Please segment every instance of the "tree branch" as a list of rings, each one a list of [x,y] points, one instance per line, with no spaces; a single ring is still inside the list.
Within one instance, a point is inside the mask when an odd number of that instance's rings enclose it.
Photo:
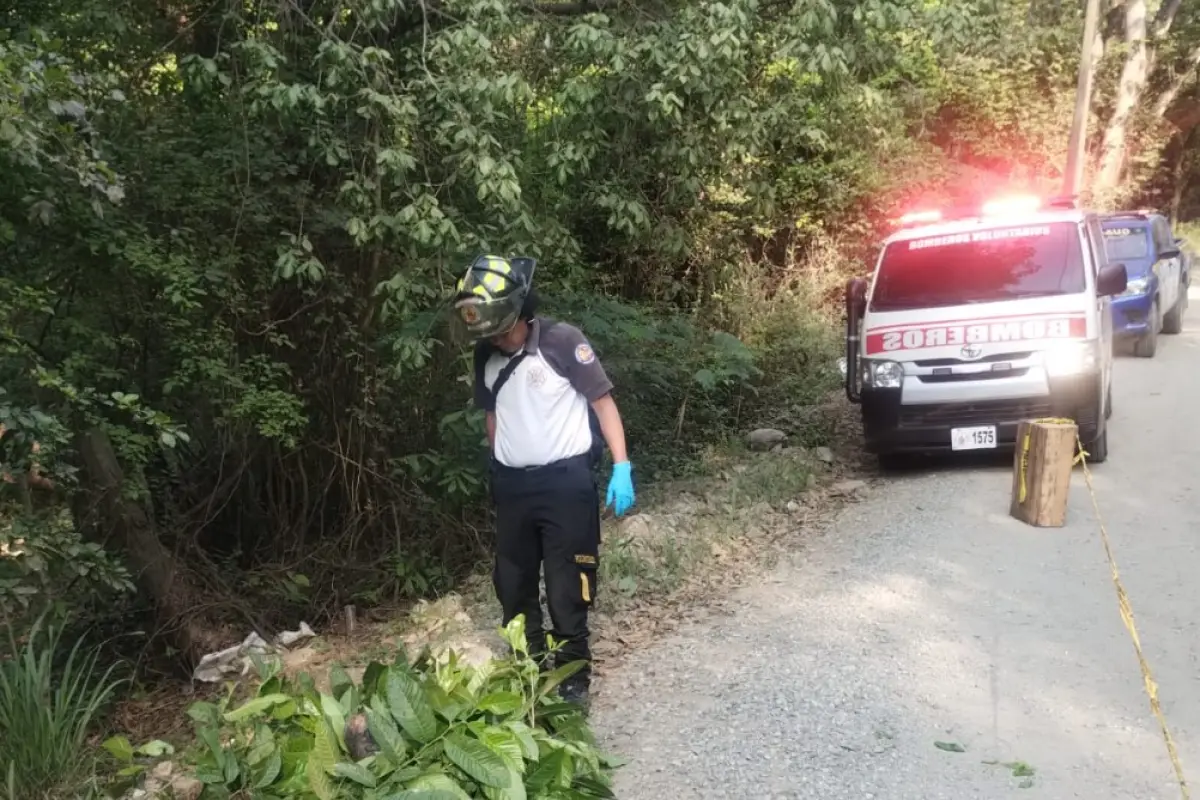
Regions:
[[[1172,25],[1176,15],[1181,5],[1182,0],[1164,0],[1162,5],[1152,24],[1151,35],[1155,40],[1159,40],[1168,33]]]
[[[535,0],[528,0],[519,4],[525,10],[551,15],[564,16],[573,16],[602,11],[616,5],[616,0],[578,0],[578,2],[566,2],[542,3]]]
[[[1200,64],[1200,44],[1189,52],[1186,62],[1186,66],[1177,73],[1171,83],[1159,97],[1154,106],[1154,115],[1159,118],[1164,117],[1167,111],[1177,98],[1186,83],[1192,76],[1195,70]]]

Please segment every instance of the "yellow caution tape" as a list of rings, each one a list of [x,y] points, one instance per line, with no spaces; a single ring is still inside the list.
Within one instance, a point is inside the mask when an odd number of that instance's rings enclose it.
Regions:
[[[1130,636],[1138,659],[1151,709],[1158,721],[1183,799],[1190,800],[1190,794],[1176,746],[1170,732],[1158,698],[1157,688],[1149,665],[1143,653],[1130,602],[1121,581],[1118,568],[1114,558],[1107,530],[1102,518],[1086,459],[1086,450],[1076,436],[1080,451],[1074,463],[1082,463],[1085,481],[1093,506],[1117,595],[1122,620]]]
[[[1018,503],[1025,503],[1027,491],[1026,482],[1026,473],[1028,466],[1028,455],[1030,443],[1030,434],[1028,428],[1019,446],[1021,455],[1018,464]],[[1075,421],[1067,418],[1042,418],[1030,421],[1034,424],[1075,424]],[[1074,462],[1079,464],[1079,458]]]

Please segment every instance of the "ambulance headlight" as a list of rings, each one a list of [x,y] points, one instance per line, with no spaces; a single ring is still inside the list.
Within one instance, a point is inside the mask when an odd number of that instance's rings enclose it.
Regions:
[[[904,374],[902,365],[896,362],[881,360],[871,360],[864,363],[865,383],[873,388],[888,389],[901,388]]]
[[[1098,346],[1096,342],[1065,342],[1044,351],[1044,364],[1049,377],[1065,377],[1088,373],[1096,371],[1099,365]]]
[[[1140,277],[1127,279],[1126,289],[1122,294],[1123,297],[1144,295],[1149,289],[1150,280],[1149,276],[1144,276]]]

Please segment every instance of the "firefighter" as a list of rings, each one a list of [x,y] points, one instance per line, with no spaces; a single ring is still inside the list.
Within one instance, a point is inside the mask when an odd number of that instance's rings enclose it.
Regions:
[[[537,298],[532,288],[534,259],[480,256],[458,283],[453,316],[458,333],[474,341],[474,402],[484,410],[491,455],[492,498],[496,509],[496,542],[493,581],[502,608],[504,624],[523,613],[531,656],[542,660],[546,647],[540,600],[540,575],[543,565],[554,640],[564,643],[556,658],[559,665],[582,660],[586,666],[559,686],[563,699],[586,707],[590,685],[589,611],[596,598],[600,535],[600,505],[594,469],[606,443],[614,460],[605,503],[620,517],[636,502],[621,416],[611,395],[613,385],[582,331],[571,325],[537,316]]]

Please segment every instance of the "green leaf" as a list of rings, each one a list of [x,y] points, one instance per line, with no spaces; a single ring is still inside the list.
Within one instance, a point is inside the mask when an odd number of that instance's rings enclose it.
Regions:
[[[362,786],[369,788],[375,788],[377,784],[376,777],[365,767],[357,763],[339,762],[334,766],[334,774],[340,777],[348,779]]]
[[[174,749],[172,745],[161,740],[152,740],[138,747],[136,751],[138,754],[146,756],[150,758],[160,758],[174,754]]]
[[[510,762],[510,766],[517,768],[519,772],[524,772],[524,751],[516,736],[510,730],[492,726],[483,730],[479,735],[480,740],[493,752]]]
[[[445,738],[443,745],[446,757],[480,785],[506,789],[510,784],[510,773],[502,758],[480,742],[457,733],[452,733]]]
[[[448,775],[439,772],[423,775],[412,781],[407,788],[410,791],[417,791],[433,793],[426,800],[430,798],[437,798],[437,800],[472,800],[471,796],[467,794],[455,780]],[[423,794],[416,797],[425,797]]]
[[[528,725],[519,721],[509,721],[505,726],[508,730],[512,732],[521,748],[524,758],[531,761],[537,761],[540,755],[538,746]]]
[[[353,687],[353,681],[343,667],[339,664],[334,664],[330,670],[329,677],[331,693],[334,697],[340,698],[346,690]]]
[[[557,782],[567,757],[566,751],[560,749],[556,749],[547,755],[541,758],[536,768],[526,776],[525,781],[526,788],[532,790],[539,790],[549,787]]]
[[[963,745],[953,742],[935,741],[934,746],[941,750],[949,752],[961,753],[965,752],[965,748]]]
[[[218,727],[220,722],[220,712],[216,705],[205,701],[201,701],[193,704],[188,708],[187,713],[190,718],[199,723],[212,727]]]
[[[406,744],[390,715],[385,711],[369,707],[366,712],[368,728],[372,738],[386,756],[394,762],[399,762],[405,755],[408,749]]]
[[[483,787],[483,791],[487,800],[527,800],[527,795],[525,787],[518,772],[514,769],[509,769],[510,782],[508,786],[501,789],[490,787]]]
[[[262,789],[271,785],[279,776],[282,770],[282,757],[278,749],[274,749],[270,753],[257,776],[253,782],[253,787],[257,789]]]
[[[318,721],[314,738],[312,750],[309,757],[309,764],[317,764],[323,773],[331,773],[337,761],[337,755],[333,739],[333,735],[330,731],[327,724],[322,721]]]
[[[433,710],[424,693],[423,688],[416,680],[398,669],[391,669],[388,674],[387,683],[387,695],[391,713],[404,731],[418,742],[427,743],[433,740],[437,734],[437,723]]]
[[[541,683],[539,690],[539,697],[545,697],[557,688],[562,682],[576,673],[584,667],[586,663],[582,661],[574,661],[558,667],[543,677]]]
[[[477,706],[480,710],[503,716],[513,713],[523,706],[523,697],[513,692],[501,691],[489,694],[478,701]]]
[[[316,761],[310,760],[306,766],[305,773],[309,788],[319,800],[333,800],[334,792],[332,784],[329,778]]]
[[[133,746],[125,736],[114,736],[103,742],[102,747],[120,762],[127,763],[132,762],[135,754]]]
[[[322,711],[329,723],[339,746],[345,751],[344,731],[346,722],[341,706],[336,699],[323,693],[320,697]]]
[[[464,797],[470,800],[469,796],[444,789],[409,789],[396,794],[389,795],[383,800],[462,800]]]
[[[276,706],[281,705],[291,700],[289,695],[277,693],[254,698],[239,708],[224,714],[224,719],[228,722],[240,722]]]

